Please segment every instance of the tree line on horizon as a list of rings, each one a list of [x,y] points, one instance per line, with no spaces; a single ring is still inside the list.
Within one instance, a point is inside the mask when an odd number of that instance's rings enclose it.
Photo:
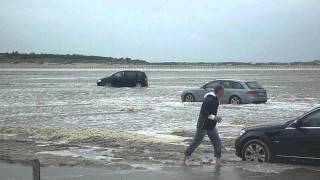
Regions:
[[[17,50],[12,52],[0,53],[0,63],[37,63],[41,64],[46,63],[60,63],[64,64],[81,63],[93,63],[116,64],[127,64],[148,65],[146,64],[155,65],[214,65],[220,65],[225,66],[232,65],[236,66],[247,65],[303,65],[320,65],[320,60],[297,62],[284,63],[278,62],[257,63],[247,62],[216,62],[212,63],[208,62],[165,62],[151,63],[144,60],[136,59],[132,59],[127,57],[125,58],[119,58],[99,56],[88,55],[72,54],[59,54],[37,53],[32,52],[30,53],[19,53]]]
[[[148,62],[143,60],[137,59],[132,59],[127,57],[125,58],[116,58],[112,57],[94,56],[89,55],[71,54],[59,54],[37,53],[19,53],[18,51],[14,51],[10,53],[0,53],[0,62],[5,63],[63,63],[67,64],[78,63],[97,63],[118,64],[148,64]]]

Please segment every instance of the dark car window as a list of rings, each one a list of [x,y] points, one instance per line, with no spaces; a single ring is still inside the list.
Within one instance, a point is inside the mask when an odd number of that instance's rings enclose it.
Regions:
[[[126,71],[125,73],[125,77],[129,79],[136,79],[136,72],[134,71]]]
[[[112,76],[115,78],[121,78],[125,75],[122,75],[125,73],[121,72],[117,72],[119,73],[116,73]]]
[[[318,112],[315,112],[308,116],[304,119],[303,118],[302,125],[304,127],[320,127],[320,111],[316,111]]]
[[[255,81],[251,81],[253,82],[246,82],[246,85],[251,89],[263,89],[261,85],[257,82]]]
[[[137,75],[138,79],[144,79],[144,77],[145,77],[143,72],[137,72]]]
[[[235,89],[244,89],[244,87],[238,82],[232,82],[232,88]]]
[[[217,86],[219,85],[219,81],[213,81],[205,85],[205,88],[211,88],[209,89],[213,88],[212,89]]]
[[[221,85],[225,88],[232,88],[232,82],[230,81],[221,81]]]

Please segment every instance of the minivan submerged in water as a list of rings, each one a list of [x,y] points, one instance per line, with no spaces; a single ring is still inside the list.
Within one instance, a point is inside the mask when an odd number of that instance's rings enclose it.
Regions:
[[[111,76],[100,79],[97,82],[97,86],[102,86],[121,87],[147,87],[148,85],[148,78],[145,72],[139,71],[119,71],[121,72],[117,72],[112,75]]]

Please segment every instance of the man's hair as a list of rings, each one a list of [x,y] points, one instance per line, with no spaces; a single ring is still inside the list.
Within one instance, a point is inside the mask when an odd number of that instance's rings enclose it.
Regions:
[[[214,93],[217,93],[225,89],[224,88],[222,85],[218,85],[214,87]]]

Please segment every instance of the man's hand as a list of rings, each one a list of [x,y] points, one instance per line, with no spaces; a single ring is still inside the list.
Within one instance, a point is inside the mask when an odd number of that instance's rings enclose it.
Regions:
[[[222,122],[222,118],[220,116],[216,116],[214,120],[218,122],[219,123],[221,123]]]

